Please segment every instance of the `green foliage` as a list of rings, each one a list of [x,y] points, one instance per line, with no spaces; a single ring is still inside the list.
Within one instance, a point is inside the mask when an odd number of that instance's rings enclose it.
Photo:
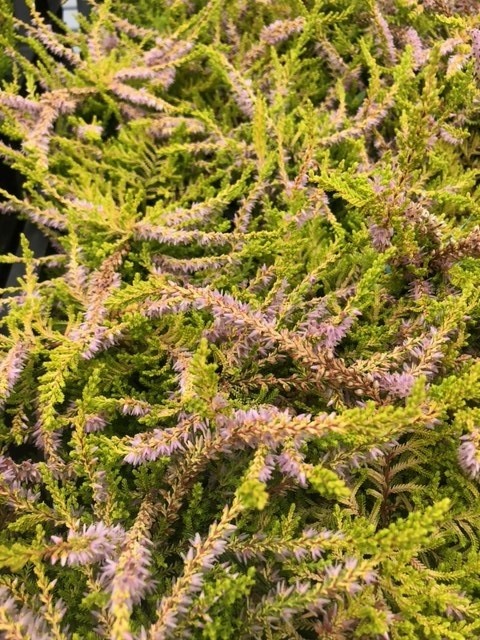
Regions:
[[[312,469],[308,475],[308,479],[317,492],[324,497],[328,499],[336,499],[340,500],[348,498],[350,496],[350,492],[347,486],[332,470],[318,466]]]

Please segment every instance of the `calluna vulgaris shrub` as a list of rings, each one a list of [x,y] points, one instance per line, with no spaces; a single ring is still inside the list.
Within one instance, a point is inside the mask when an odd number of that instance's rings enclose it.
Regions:
[[[480,18],[477,0],[176,0],[97,3],[77,34],[54,29],[35,12],[32,23],[13,47],[1,36],[13,68],[0,93],[2,156],[23,178],[22,197],[2,190],[1,213],[34,222],[50,240],[50,254],[37,258],[24,238],[21,256],[3,255],[2,263],[21,263],[24,274],[17,286],[3,289],[0,346],[0,637],[7,639],[129,639],[471,639],[480,636],[480,136]],[[17,53],[27,42],[37,57],[33,64]]]

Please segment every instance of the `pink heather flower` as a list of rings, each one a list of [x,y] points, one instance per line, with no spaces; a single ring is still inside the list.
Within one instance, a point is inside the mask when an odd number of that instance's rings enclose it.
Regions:
[[[475,65],[475,71],[478,78],[480,78],[480,29],[475,28],[471,30],[472,48],[472,52]]]
[[[151,629],[149,637],[153,640],[164,640],[171,636],[172,632],[177,625],[180,617],[186,613],[193,600],[194,595],[201,590],[203,583],[203,574],[214,567],[218,558],[226,549],[227,541],[236,529],[235,525],[230,524],[229,520],[234,516],[231,509],[225,508],[221,520],[211,525],[207,537],[202,539],[200,535],[196,534],[186,555],[182,555],[184,562],[184,572],[173,585],[171,594],[162,598],[157,609],[157,621]]]
[[[339,541],[344,538],[343,534],[338,532],[334,533],[328,530],[317,531],[314,527],[304,530],[300,539],[284,542],[280,539],[273,544],[280,549],[274,553],[278,558],[283,560],[293,557],[298,561],[300,561],[307,556],[311,557],[314,561],[320,559],[325,546],[324,542],[333,538]]]
[[[132,24],[127,20],[123,18],[112,16],[113,23],[116,29],[120,32],[125,33],[129,37],[133,39],[137,38],[141,39],[146,38],[153,36],[155,32],[149,29],[143,28]]]
[[[257,477],[260,482],[265,483],[272,477],[275,466],[275,456],[269,454],[265,457],[264,466],[260,470]]]
[[[363,580],[366,585],[370,585],[374,584],[378,582],[378,575],[376,571],[370,570],[365,573],[363,577]]]
[[[182,228],[195,227],[203,223],[207,223],[211,218],[218,206],[215,202],[210,203],[206,202],[193,202],[189,208],[179,207],[170,212],[166,212],[162,217],[162,224],[171,228]]]
[[[324,348],[332,350],[344,339],[353,325],[357,317],[361,315],[360,311],[354,309],[350,312],[351,314],[342,319],[338,324],[333,324],[332,320],[319,321],[328,314],[325,303],[321,302],[314,310],[309,313],[299,326],[301,334],[320,341],[317,343]]]
[[[51,25],[42,20],[37,20],[36,14],[32,14],[32,25],[24,24],[25,31],[29,36],[37,39],[53,54],[67,61],[74,67],[82,67],[83,63],[79,55],[70,47],[66,47],[60,42],[59,37],[54,31]]]
[[[106,472],[103,470],[99,470],[94,473],[94,479],[91,486],[92,488],[94,501],[98,504],[104,504],[108,497],[108,487],[106,477]]]
[[[114,77],[118,81],[124,82],[126,80],[151,80],[161,84],[164,88],[168,88],[172,84],[175,79],[176,72],[174,68],[170,67],[156,70],[150,67],[135,67],[124,69],[116,73]]]
[[[102,570],[101,578],[102,582],[107,584],[107,588],[113,595],[113,601],[117,593],[130,611],[134,605],[139,603],[145,595],[153,589],[154,583],[150,573],[151,555],[151,541],[143,535],[142,540],[133,540],[117,558],[108,558]]]
[[[16,111],[22,114],[26,113],[37,118],[42,109],[42,105],[38,102],[25,98],[21,96],[12,94],[2,91],[0,94],[0,104]]]
[[[453,52],[457,46],[463,43],[462,39],[458,38],[449,38],[444,41],[440,47],[440,55],[443,56],[447,55]]]
[[[441,139],[451,145],[456,146],[460,145],[462,143],[462,139],[461,138],[457,138],[444,128],[442,127],[439,131],[439,135]]]
[[[312,206],[308,206],[295,215],[291,217],[291,221],[294,221],[298,229],[303,226],[312,219],[318,216],[318,210]]]
[[[284,278],[280,283],[278,288],[268,305],[264,308],[263,313],[264,319],[268,321],[274,321],[282,306],[284,302],[286,297],[286,293],[289,287],[288,281]]]
[[[308,312],[304,319],[299,326],[300,333],[305,334],[309,334],[309,331],[314,331],[322,321],[328,316],[329,316],[329,312],[327,308],[327,304],[325,300],[321,300],[320,303],[315,306],[315,308]]]
[[[331,565],[326,567],[324,571],[324,575],[330,580],[334,580],[339,577],[343,569],[342,564],[338,564],[334,565]]]
[[[435,327],[431,327],[427,335],[422,336],[419,340],[417,345],[413,346],[409,351],[412,356],[422,365],[422,371],[430,378],[438,372],[439,368],[439,364],[442,360],[444,356],[443,352],[440,350],[439,345],[448,341],[448,336],[437,336],[438,331]],[[404,368],[407,372],[410,368],[416,366],[405,363]]]
[[[170,38],[165,39],[160,37],[156,39],[156,47],[147,52],[144,56],[144,62],[149,66],[165,65],[175,61],[189,53],[193,47],[193,43],[186,41],[177,41]]]
[[[194,560],[199,561],[199,565],[204,571],[212,569],[215,563],[216,558],[224,553],[228,543],[227,539],[236,528],[234,525],[229,525],[225,530],[224,537],[213,541],[208,544],[208,551],[205,550],[205,542],[200,535],[197,533],[191,542],[191,546],[184,558],[185,563],[189,563]],[[201,574],[197,574],[197,582],[200,587]]]
[[[100,214],[104,213],[104,209],[103,205],[90,202],[87,200],[81,199],[74,197],[69,197],[68,199],[71,204],[76,208],[87,211],[96,211]],[[91,279],[93,279],[93,275],[92,273]]]
[[[416,378],[411,374],[407,372],[403,372],[401,373],[385,373],[377,376],[380,388],[398,398],[406,398],[410,393]]]
[[[286,475],[295,479],[301,487],[306,487],[307,485],[304,461],[303,456],[298,450],[296,451],[293,447],[285,450],[279,455],[275,456],[277,464],[281,472]]]
[[[305,21],[303,17],[300,17],[293,20],[278,20],[263,28],[260,35],[260,39],[267,44],[272,45],[278,44],[289,38],[292,35],[300,32],[304,29]]]
[[[413,57],[416,69],[420,68],[425,63],[428,58],[428,50],[424,48],[424,46],[417,32],[413,27],[409,27],[406,31],[404,36],[407,43],[412,47],[413,53]]]
[[[458,449],[458,459],[461,467],[470,478],[477,479],[480,475],[480,452],[478,448],[480,441],[480,430],[476,428],[470,433],[463,435],[460,439],[462,442]]]
[[[307,603],[300,597],[307,594],[313,586],[310,583],[297,581],[293,584],[288,586],[284,579],[279,579],[275,589],[271,589],[267,596],[264,597],[260,606],[263,615],[267,615],[267,619],[274,623],[277,620],[279,615],[283,620],[288,621],[301,610],[314,608],[321,610],[329,601],[320,597],[314,602]]]
[[[446,615],[455,619],[456,620],[465,620],[465,614],[456,606],[452,604],[448,604],[445,609]],[[465,592],[461,592],[457,594],[462,598],[465,598]],[[468,600],[465,600],[465,604],[467,605]]]
[[[28,356],[28,345],[24,342],[18,341],[9,351],[0,363],[0,409],[3,408],[5,401],[10,395],[26,363]]]
[[[388,23],[378,8],[376,4],[374,4],[374,13],[376,25],[377,25],[380,37],[384,42],[385,48],[389,58],[390,63],[395,63],[397,58],[396,50],[394,42],[393,36]]]
[[[102,54],[108,54],[117,48],[120,41],[116,34],[102,30],[100,42],[98,42],[97,38],[90,37],[87,41],[87,46],[91,60],[98,61]]]
[[[59,430],[51,432],[47,434],[43,432],[41,420],[38,420],[35,425],[31,433],[31,438],[34,443],[36,447],[42,451],[46,451],[47,445],[49,450],[57,451],[61,445],[62,434]],[[45,441],[47,437],[47,444]]]
[[[41,482],[41,476],[37,468],[37,464],[30,461],[31,460],[15,463],[9,456],[0,455],[0,478],[7,484],[16,489],[20,488],[22,484],[35,484]]]
[[[15,599],[7,587],[0,585],[0,605],[4,616],[12,620],[15,625],[15,635],[6,633],[6,635],[2,634],[1,638],[10,638],[14,639],[23,638],[28,638],[36,640],[51,640],[51,635],[47,627],[45,617],[30,609],[24,604],[21,606],[16,603]],[[58,608],[62,608],[62,602],[57,603]],[[41,607],[40,612],[44,613]]]
[[[234,259],[228,255],[223,255],[216,258],[211,257],[205,258],[203,257],[197,258],[177,259],[166,256],[159,256],[154,258],[155,266],[152,271],[155,274],[160,275],[164,274],[181,275],[186,275],[209,269],[220,270],[224,265],[234,263]]]
[[[89,278],[89,282],[88,286],[90,299],[90,303],[85,312],[85,323],[93,321],[97,322],[105,318],[107,312],[103,304],[105,300],[112,292],[120,287],[121,283],[121,278],[120,274],[112,270],[107,266],[99,270],[92,273]]]
[[[118,341],[122,334],[121,330],[116,328],[112,329],[100,325],[95,327],[93,334],[87,335],[85,337],[86,342],[84,351],[81,353],[81,357],[86,360],[90,360],[98,353],[108,349],[118,343]],[[89,328],[85,324],[80,327],[86,332]],[[79,339],[84,336],[78,336]]]
[[[135,226],[134,232],[137,239],[142,240],[153,240],[162,243],[174,245],[187,245],[196,242],[203,246],[220,246],[232,243],[232,238],[231,234],[219,232],[205,232],[197,230],[183,230],[174,229],[165,225],[153,225],[148,223],[140,222]]]
[[[86,417],[84,428],[85,433],[91,433],[101,431],[104,429],[107,424],[107,422],[102,416],[98,415],[90,415]]]
[[[266,188],[266,184],[262,182],[256,184],[252,190],[243,198],[237,211],[234,217],[234,229],[240,233],[246,233],[250,222],[252,213],[257,203],[264,193]],[[264,265],[266,269],[268,268]]]
[[[69,565],[82,565],[100,562],[113,555],[120,544],[124,541],[126,531],[119,525],[107,526],[101,521],[88,526],[83,525],[81,532],[70,529],[66,541],[60,536],[51,536],[51,541],[56,545],[49,549],[50,560],[53,565],[59,560],[62,566]]]
[[[144,87],[136,89],[126,84],[114,79],[111,83],[110,86],[111,91],[120,99],[137,106],[151,108],[161,112],[165,111],[166,103],[152,94]]]
[[[418,300],[423,296],[432,296],[434,291],[432,283],[428,281],[422,281],[417,279],[409,284],[409,294],[414,300]]]
[[[140,401],[136,400],[132,398],[128,398],[121,401],[121,410],[124,415],[130,415],[138,417],[144,416],[150,413],[151,407],[148,402]]]
[[[119,44],[120,40],[115,34],[111,33],[107,33],[102,40],[102,47],[105,53],[108,53],[113,50],[116,49]]]
[[[182,394],[186,392],[188,384],[189,376],[189,365],[193,356],[193,354],[185,349],[182,348],[177,350],[176,354],[176,359],[173,365],[173,369],[178,375],[177,377],[179,389]]]
[[[375,249],[382,252],[391,246],[391,239],[393,236],[393,229],[389,228],[385,228],[380,226],[376,224],[372,224],[369,228],[370,235],[372,240],[372,244]]]
[[[250,440],[247,427],[251,424],[260,423],[268,424],[273,419],[281,414],[289,417],[288,412],[281,412],[275,407],[261,407],[257,409],[238,410],[231,416],[227,417],[222,415],[216,415],[216,423],[219,434],[227,440],[232,436],[235,431],[242,431],[243,437],[252,447],[258,445],[258,439],[254,437]],[[277,443],[272,439],[271,447],[275,447]]]
[[[248,90],[253,82],[249,78],[243,79],[243,87],[237,75],[230,72],[226,72],[230,80],[234,99],[239,108],[248,118],[252,118],[254,114],[254,105],[252,93]]]
[[[188,430],[182,425],[176,427],[165,429],[155,429],[151,432],[136,434],[130,441],[128,446],[130,450],[123,460],[126,462],[135,465],[153,461],[163,456],[170,456],[175,452],[184,450],[186,444],[191,436]]]
[[[206,302],[199,300],[195,303],[187,300],[173,302],[161,301],[153,301],[147,300],[143,312],[144,315],[149,318],[156,318],[171,313],[180,313],[188,311],[192,308],[202,308],[202,306],[206,306]]]
[[[211,404],[212,409],[216,412],[221,412],[221,411],[229,406],[229,403],[227,397],[221,393],[217,393],[212,399]]]
[[[360,311],[351,316],[346,318],[338,325],[323,325],[324,337],[322,341],[323,346],[328,349],[332,349],[340,343],[347,334],[354,323],[355,319],[355,316],[360,315]]]

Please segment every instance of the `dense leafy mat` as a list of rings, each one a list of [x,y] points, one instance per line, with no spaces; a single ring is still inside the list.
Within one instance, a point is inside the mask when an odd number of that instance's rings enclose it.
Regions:
[[[34,23],[15,39],[35,49],[37,63],[29,63],[1,36],[12,64],[0,94],[2,157],[24,176],[24,198],[2,191],[1,212],[33,221],[50,238],[52,253],[36,258],[24,239],[22,256],[4,255],[1,261],[25,265],[20,286],[3,291],[0,343],[0,637],[7,639],[350,639],[471,639],[480,636],[480,353],[480,253],[479,132],[480,20],[477,1],[431,0],[143,0],[123,6],[114,0],[97,5],[79,33],[54,32],[34,11]]]

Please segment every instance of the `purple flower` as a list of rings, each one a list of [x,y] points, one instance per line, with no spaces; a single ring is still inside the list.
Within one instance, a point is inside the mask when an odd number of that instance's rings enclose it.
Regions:
[[[197,230],[191,230],[175,229],[166,225],[153,225],[149,223],[139,222],[136,226],[134,231],[136,236],[139,240],[153,240],[162,243],[174,245],[187,245],[196,242],[203,246],[220,246],[232,243],[232,235],[227,233],[217,232],[208,232]]]
[[[37,468],[37,464],[30,461],[31,460],[16,463],[9,457],[0,454],[0,477],[2,480],[13,488],[18,489],[24,484],[35,484],[41,482],[41,475]]]
[[[386,373],[377,375],[376,378],[379,384],[380,388],[386,391],[397,398],[404,398],[408,397],[415,381],[415,377],[411,374],[407,372],[400,373]]]
[[[104,504],[108,498],[108,487],[106,479],[106,471],[100,470],[94,473],[92,485],[93,497],[94,501],[98,504]]]
[[[370,235],[372,240],[372,244],[374,248],[378,251],[382,252],[391,246],[391,239],[393,236],[393,229],[380,226],[376,224],[371,224],[369,228]]]
[[[417,340],[417,344],[413,346],[409,349],[409,353],[417,360],[417,364],[404,364],[404,368],[407,372],[412,370],[416,371],[417,375],[421,373],[425,374],[428,378],[432,378],[438,372],[440,363],[444,356],[443,352],[441,351],[440,346],[448,341],[448,336],[441,334],[435,327],[431,327],[426,335]]]
[[[174,81],[176,72],[173,67],[161,68],[156,70],[147,66],[140,66],[123,69],[115,74],[115,79],[122,82],[126,80],[152,80],[161,84],[164,88],[168,88]]]
[[[328,312],[323,301],[319,306],[308,314],[305,320],[299,326],[300,334],[320,341],[317,343],[324,348],[332,350],[344,339],[353,325],[357,317],[361,315],[360,311],[354,309],[350,311],[350,315],[348,315],[335,325],[331,319],[320,321]]]
[[[129,452],[124,459],[125,462],[135,465],[153,461],[163,456],[169,456],[178,451],[184,450],[187,441],[191,438],[191,434],[185,426],[181,424],[179,426],[165,429],[155,429],[151,432],[138,434],[133,437],[128,444]]]
[[[470,31],[472,43],[472,51],[475,67],[475,71],[478,78],[480,78],[480,29],[475,28]]]
[[[111,91],[120,99],[137,106],[146,107],[162,112],[168,107],[167,103],[148,92],[146,88],[135,89],[132,87],[115,79],[111,82],[110,87]]]
[[[480,440],[480,429],[474,428],[471,433],[463,435],[460,439],[462,442],[458,449],[458,459],[461,467],[470,478],[477,479],[480,474],[480,452],[478,448]]]
[[[265,458],[264,463],[257,476],[258,480],[263,483],[265,483],[272,477],[275,466],[275,456],[268,454]]]
[[[117,547],[124,541],[125,531],[120,525],[108,526],[101,521],[88,526],[84,525],[80,531],[70,529],[66,541],[60,536],[52,536],[51,540],[54,544],[48,551],[52,565],[59,561],[62,566],[90,564],[100,562],[113,555]]]
[[[41,450],[49,453],[58,451],[61,444],[62,434],[60,430],[45,432],[42,428],[42,423],[39,419],[35,424],[31,434],[31,437],[35,445]]]
[[[265,191],[266,185],[264,182],[260,182],[244,197],[237,212],[236,213],[234,219],[234,227],[237,232],[242,233],[246,233],[251,219],[251,215],[259,199],[261,198]],[[265,265],[261,269],[269,270]]]
[[[444,40],[439,50],[441,56],[447,55],[453,52],[457,46],[463,44],[463,40],[460,38],[454,37]]]
[[[99,415],[94,414],[87,416],[84,425],[84,431],[87,433],[91,433],[101,431],[104,429],[107,424],[107,422],[103,417]]]
[[[307,487],[305,465],[302,454],[293,446],[290,447],[285,448],[281,454],[275,456],[278,466],[282,473],[295,479],[301,487]]]
[[[156,40],[156,46],[147,52],[144,56],[144,63],[153,67],[160,65],[165,65],[187,55],[191,50],[193,46],[193,43],[186,41],[180,41],[169,38],[164,38],[158,37]]]
[[[231,70],[227,70],[226,74],[230,81],[234,99],[241,112],[245,114],[249,118],[253,118],[254,112],[254,103],[255,97],[251,90],[252,81],[248,78],[241,78],[237,72],[232,68]]]
[[[423,296],[427,296],[429,297],[433,295],[433,286],[431,282],[416,279],[409,284],[409,295],[415,300],[419,300]]]
[[[3,407],[6,400],[10,395],[26,363],[28,356],[28,347],[27,343],[19,341],[10,349],[4,358],[0,363],[0,409]]]
[[[405,33],[405,40],[412,48],[415,67],[417,69],[424,65],[428,57],[429,53],[428,49],[425,49],[423,44],[417,32],[413,27],[409,27]]]
[[[6,586],[0,585],[0,604],[2,611],[3,617],[12,621],[11,626],[14,632],[9,634],[7,626],[0,628],[5,629],[5,635],[1,635],[2,638],[10,638],[14,639],[29,638],[36,640],[51,640],[52,637],[46,624],[46,618],[35,611],[26,606],[23,601],[21,606],[16,603],[13,595]],[[60,613],[64,604],[60,601],[55,603],[55,607]],[[39,612],[45,613],[43,606]]]
[[[260,35],[260,39],[267,44],[274,45],[282,42],[287,39],[292,35],[301,32],[303,29],[305,24],[305,20],[302,16],[293,20],[277,20],[269,25],[265,26],[262,30]]]
[[[38,102],[25,98],[21,96],[12,94],[2,91],[0,94],[0,105],[10,108],[22,114],[26,113],[31,116],[38,117],[38,116],[42,109],[42,105]]]
[[[87,335],[85,336],[86,340],[85,348],[80,356],[86,360],[92,359],[96,354],[113,346],[117,343],[122,334],[118,328],[110,329],[104,326],[96,326],[93,330],[93,334]]]
[[[108,557],[102,570],[101,580],[108,585],[108,589],[112,595],[112,608],[116,601],[121,600],[130,611],[134,605],[139,603],[146,593],[152,590],[154,585],[150,570],[151,558],[151,541],[143,535],[140,539],[131,541],[116,559]]]
[[[144,416],[150,413],[151,407],[148,402],[140,401],[136,400],[132,398],[127,398],[120,401],[121,405],[121,410],[124,415],[130,415],[138,417]]]
[[[189,607],[192,602],[194,594],[201,590],[203,583],[203,574],[214,566],[218,557],[226,550],[227,540],[237,528],[229,522],[240,513],[241,509],[238,503],[230,508],[225,507],[221,520],[211,525],[207,537],[203,539],[197,533],[191,542],[191,546],[186,555],[183,556],[184,562],[184,572],[173,585],[171,594],[162,598],[157,609],[157,622],[151,627],[149,637],[153,640],[158,640],[170,637],[172,631],[178,623],[179,617],[187,612]]]
[[[373,13],[379,37],[382,42],[383,47],[389,59],[389,63],[396,63],[397,55],[395,46],[393,36],[388,23],[380,11],[376,3],[373,4]]]

